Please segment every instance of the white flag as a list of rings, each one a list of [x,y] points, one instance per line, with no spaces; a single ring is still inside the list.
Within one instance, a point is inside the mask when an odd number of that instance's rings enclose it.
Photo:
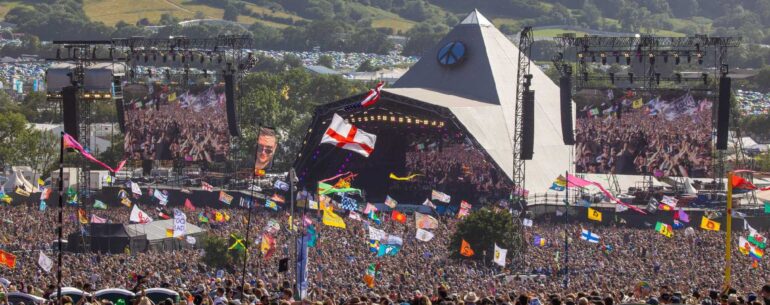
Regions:
[[[415,238],[421,241],[426,242],[431,240],[434,236],[434,234],[426,230],[425,230],[418,228],[416,232],[416,234]]]
[[[750,231],[749,232],[750,234],[748,235],[753,235],[757,233],[757,230],[750,226],[747,220],[744,219],[744,230]]]
[[[379,241],[384,239],[387,238],[388,234],[384,231],[373,227],[374,226],[369,226],[369,239],[371,240],[375,240]]]
[[[142,194],[142,192],[138,184],[134,182],[131,182],[131,187],[132,193],[141,196]]]
[[[178,209],[174,209],[174,220],[173,237],[180,237],[185,235],[186,231],[186,214],[181,211]]]
[[[505,249],[498,247],[495,243],[494,253],[494,257],[493,262],[501,266],[505,266],[505,262],[507,253],[507,249]]]
[[[628,207],[622,204],[616,204],[615,209],[616,213],[623,212],[629,209]]]
[[[39,251],[38,265],[44,270],[47,272],[50,272],[53,266],[53,261],[48,257],[41,251]]]
[[[196,238],[192,236],[188,236],[187,235],[186,240],[188,244],[194,244],[192,245],[196,244]]]
[[[564,215],[564,211],[560,210],[561,209],[556,209],[556,213],[555,211],[557,217],[562,216]]]
[[[367,157],[373,152],[376,140],[376,135],[368,133],[345,121],[342,117],[335,113],[329,126],[323,136],[320,143],[326,143],[334,145],[340,148],[355,152]]]
[[[138,205],[135,204],[132,209],[131,213],[130,214],[130,221],[140,223],[148,223],[152,221],[152,218],[143,211],[138,208]]]
[[[533,220],[525,218],[522,221],[522,225],[528,227],[532,227],[533,225]]]
[[[430,207],[434,209],[436,209],[436,208],[435,204],[431,201],[429,200],[431,199],[426,198],[426,199],[422,205]]]
[[[733,211],[733,217],[737,219],[744,219],[745,221],[746,214],[738,211]]]

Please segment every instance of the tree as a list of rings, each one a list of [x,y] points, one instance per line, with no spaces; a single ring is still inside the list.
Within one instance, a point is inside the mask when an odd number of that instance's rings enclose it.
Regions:
[[[43,132],[36,130],[29,126],[28,122],[21,113],[9,111],[0,111],[0,162],[8,165],[29,166],[42,173],[43,169],[48,168],[50,164],[54,159],[54,155],[58,151],[56,141],[49,136],[44,136]]]
[[[227,239],[208,234],[202,239],[202,243],[205,253],[201,260],[208,266],[214,268],[225,268],[232,269],[242,262],[245,251],[239,250],[228,250],[234,241],[231,237]],[[248,241],[243,240],[244,244],[248,245]]]
[[[356,71],[359,72],[374,72],[378,70],[377,67],[372,64],[371,60],[367,59],[360,64]]]
[[[522,239],[523,232],[520,224],[514,222],[513,217],[507,210],[494,210],[486,208],[482,208],[473,212],[458,224],[456,230],[453,234],[448,248],[453,258],[461,258],[459,251],[462,239],[467,241],[476,254],[470,258],[478,260],[483,259],[491,260],[493,257],[494,245],[497,244],[498,246],[509,250],[508,255],[509,258],[517,256],[514,251],[526,252],[526,242]],[[483,255],[485,251],[488,255]]]
[[[429,48],[434,46],[449,30],[449,29],[446,25],[429,22],[423,22],[416,25],[406,33],[408,40],[403,51],[404,55],[422,55],[423,52]]]
[[[224,8],[224,14],[223,19],[226,20],[236,22],[239,15],[239,11],[238,9],[232,2],[228,1]]]
[[[319,57],[316,64],[322,66],[324,66],[331,69],[334,69],[334,58],[329,55],[324,54],[324,55],[319,56]]]
[[[596,5],[594,5],[592,1],[586,0],[583,6],[581,18],[578,20],[582,23],[586,25],[591,28],[599,28],[602,24],[602,17],[601,12]]]

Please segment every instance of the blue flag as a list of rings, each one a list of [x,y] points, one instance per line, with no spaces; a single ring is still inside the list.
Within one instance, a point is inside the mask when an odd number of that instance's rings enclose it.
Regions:
[[[400,246],[396,245],[384,244],[380,244],[379,250],[377,256],[380,257],[387,255],[394,256],[399,252],[400,248]]]
[[[370,252],[377,253],[379,253],[380,244],[379,241],[375,240],[369,240],[369,244],[368,242]]]
[[[45,211],[47,207],[46,202],[43,200],[41,200],[39,206],[39,210],[41,211]]]
[[[340,204],[342,208],[343,209],[351,211],[355,211],[358,209],[358,205],[356,200],[352,198],[346,196],[342,196],[341,202]]]
[[[308,253],[308,246],[310,238],[310,234],[305,234],[299,239],[297,239],[296,271],[297,284],[298,288],[300,297],[304,299],[306,297],[308,286],[307,275]]]
[[[317,238],[318,233],[316,231],[314,226],[313,225],[309,225],[311,226],[308,226],[307,231],[308,235],[310,236],[307,244],[308,244],[309,247],[314,247],[316,246]]]

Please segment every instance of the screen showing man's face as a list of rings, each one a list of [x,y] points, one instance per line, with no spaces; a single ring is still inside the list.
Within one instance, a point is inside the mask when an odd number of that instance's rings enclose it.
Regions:
[[[256,171],[268,168],[274,156],[277,146],[277,141],[273,130],[262,128],[258,139],[256,155],[255,167],[255,171]]]

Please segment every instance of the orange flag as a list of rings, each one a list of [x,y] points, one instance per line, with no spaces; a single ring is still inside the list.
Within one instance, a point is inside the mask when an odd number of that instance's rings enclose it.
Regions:
[[[83,224],[87,224],[89,223],[88,218],[86,215],[86,214],[85,210],[81,209],[78,209],[78,218],[80,223]]]
[[[468,242],[463,239],[461,244],[460,253],[462,255],[468,257],[475,255],[475,252],[471,248]]]
[[[16,260],[16,256],[10,253],[0,250],[0,265],[4,265],[12,269],[15,268]]]
[[[392,213],[391,217],[393,220],[403,224],[404,223],[406,223],[406,215],[402,213],[395,210],[393,210]]]

